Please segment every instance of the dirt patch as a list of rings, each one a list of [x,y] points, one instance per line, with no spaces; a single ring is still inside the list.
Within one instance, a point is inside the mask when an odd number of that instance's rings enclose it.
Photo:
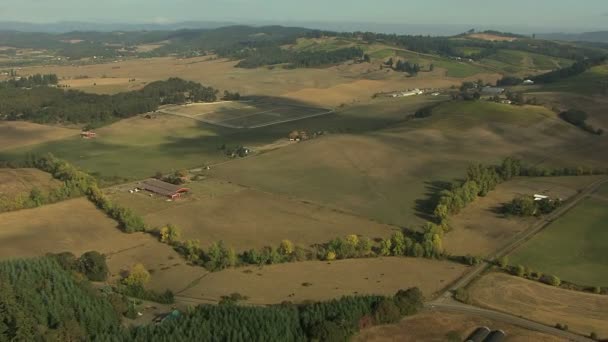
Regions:
[[[460,336],[459,341],[463,341],[467,338],[479,327],[486,326],[494,330],[502,330],[506,332],[506,342],[527,342],[531,341],[544,342],[568,341],[567,340],[528,330],[522,328],[476,316],[438,311],[426,312],[407,318],[396,324],[379,326],[364,330],[352,340],[358,342],[384,342],[395,341],[410,342],[419,341],[430,342],[434,341],[441,342],[448,341],[448,334]]]
[[[501,273],[490,273],[473,284],[471,292],[474,303],[480,306],[517,315],[552,326],[558,323],[568,325],[570,330],[581,334],[587,335],[594,331],[602,338],[606,338],[608,334],[608,296],[585,293],[561,289]]]
[[[248,303],[259,304],[276,304],[284,301],[299,302],[307,300],[327,300],[345,295],[370,294],[393,295],[397,290],[417,286],[428,296],[442,289],[466,271],[464,266],[448,262],[409,258],[374,258],[330,262],[312,261],[267,266],[262,268],[254,267],[236,268],[208,274],[192,287],[178,295],[202,300],[217,301],[221,296],[236,292],[249,297]]]

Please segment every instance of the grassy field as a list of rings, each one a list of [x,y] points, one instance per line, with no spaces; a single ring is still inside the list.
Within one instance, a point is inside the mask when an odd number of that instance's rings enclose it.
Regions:
[[[308,247],[315,243],[324,243],[336,237],[342,237],[352,233],[374,238],[383,238],[389,236],[396,228],[383,225],[351,215],[338,212],[312,204],[290,199],[285,197],[254,190],[212,179],[207,179],[190,183],[186,185],[192,192],[178,201],[168,202],[159,197],[149,197],[147,193],[130,194],[127,189],[135,187],[128,185],[105,190],[112,198],[122,205],[131,208],[144,217],[148,224],[159,227],[169,223],[177,225],[181,230],[183,239],[198,239],[204,248],[213,242],[222,240],[239,251],[267,246],[278,246],[283,239],[289,239],[298,245]]]
[[[77,255],[93,249],[107,255],[112,281],[120,277],[120,271],[129,269],[135,263],[142,263],[153,272],[151,287],[160,290],[170,289],[177,291],[194,279],[206,273],[203,268],[188,266],[172,248],[145,234],[124,234],[116,226],[116,222],[107,217],[86,199],[81,198],[44,206],[38,208],[0,214],[2,225],[0,232],[0,259],[40,256],[50,252],[55,253],[69,251]]]
[[[584,285],[608,286],[608,257],[605,252],[608,247],[608,210],[608,185],[603,185],[602,188],[553,223],[533,239],[513,254],[511,258],[513,263],[525,265],[544,273],[553,274],[565,280]]]
[[[540,88],[540,91],[562,92],[586,95],[601,95],[605,96],[608,88],[607,77],[608,79],[608,64],[597,66],[590,69],[581,74],[553,83],[547,84]]]
[[[567,199],[598,179],[598,177],[556,177],[538,178],[524,177],[515,179],[500,185],[485,197],[479,199],[465,208],[462,212],[449,219],[453,228],[446,237],[444,241],[444,248],[450,253],[456,255],[470,255],[488,256],[505,244],[517,234],[525,230],[532,224],[538,222],[536,218],[505,217],[497,211],[502,205],[521,195],[545,194],[553,198]]]
[[[594,331],[602,338],[608,337],[608,325],[605,324],[608,319],[608,297],[604,296],[561,289],[520,278],[500,273],[490,273],[474,283],[470,289],[474,304],[484,307],[517,315],[552,326],[558,323],[568,325],[570,330],[587,336]]]
[[[356,213],[384,223],[405,226],[419,225],[424,220],[418,209],[418,201],[427,197],[435,181],[450,181],[463,176],[467,166],[471,161],[494,163],[509,155],[521,156],[528,161],[571,165],[578,157],[568,151],[576,147],[570,144],[569,139],[584,139],[586,135],[555,118],[555,114],[541,107],[519,107],[483,102],[454,102],[440,106],[430,119],[406,121],[392,128],[362,135],[343,134],[329,136],[216,167],[211,171],[215,177],[263,190],[306,200]],[[371,110],[367,115],[376,114]]]
[[[531,341],[542,342],[564,342],[568,340],[528,330],[515,326],[472,315],[439,311],[432,311],[405,318],[397,324],[377,326],[364,330],[352,340],[356,342],[392,342],[396,341],[411,342],[423,341],[428,342],[441,342],[450,341],[450,336],[459,336],[458,341],[463,341],[467,338],[479,327],[487,326],[491,329],[505,331],[507,336],[505,342],[527,342]]]
[[[225,270],[206,275],[177,295],[192,299],[213,302],[218,300],[222,296],[237,292],[250,298],[245,302],[255,304],[277,304],[284,301],[299,302],[307,300],[326,300],[346,295],[367,294],[393,295],[397,290],[418,286],[427,297],[439,291],[461,275],[466,270],[464,266],[443,261],[406,258],[373,258],[371,259],[355,259],[330,262],[312,261],[266,266],[262,268],[252,267]]]
[[[75,129],[71,129],[54,126],[49,126],[26,122],[14,121],[0,121],[0,151],[38,144],[66,138],[72,136],[78,135],[79,131]]]
[[[60,185],[61,183],[53,178],[50,174],[41,171],[37,169],[24,168],[20,169],[8,169],[0,168],[0,198],[4,196],[11,196],[17,194],[28,194],[34,187],[44,191],[50,190]]]
[[[276,102],[274,103],[267,103],[255,101],[250,101],[246,102],[229,102],[193,104],[184,106],[168,106],[163,108],[161,112],[175,115],[184,116],[197,120],[211,124],[224,127],[241,129],[246,128],[258,128],[293,120],[298,120],[330,113],[330,109],[289,104]]]

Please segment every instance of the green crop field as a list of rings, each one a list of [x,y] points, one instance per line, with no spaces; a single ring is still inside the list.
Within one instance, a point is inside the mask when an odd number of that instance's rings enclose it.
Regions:
[[[511,258],[513,264],[522,264],[544,273],[553,274],[565,280],[584,285],[604,286],[608,285],[608,256],[606,252],[608,245],[608,195],[608,185],[604,184],[599,190],[552,224],[541,233],[515,253]]]

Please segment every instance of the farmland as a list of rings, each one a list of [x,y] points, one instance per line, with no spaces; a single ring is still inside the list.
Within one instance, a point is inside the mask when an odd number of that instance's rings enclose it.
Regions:
[[[249,297],[247,303],[258,304],[277,304],[284,301],[299,302],[307,300],[325,300],[345,295],[368,294],[393,294],[400,289],[417,286],[428,296],[440,290],[463,273],[465,266],[439,261],[405,258],[374,258],[370,259],[344,260],[331,262],[311,261],[267,266],[263,268],[251,267],[224,270],[220,272],[210,273],[177,294],[182,297],[213,302],[226,295],[236,292]]]
[[[552,326],[558,323],[568,325],[570,330],[583,334],[588,334],[594,330],[601,337],[608,337],[608,328],[605,323],[608,318],[608,298],[604,296],[561,289],[516,277],[498,273],[489,273],[474,284],[470,290],[474,304],[524,317]]]
[[[437,311],[423,313],[407,318],[396,324],[374,327],[363,331],[353,339],[358,342],[380,342],[399,341],[408,342],[421,341],[438,342],[451,341],[449,337],[459,336],[458,341],[462,341],[469,337],[478,327],[486,326],[492,329],[501,329],[507,333],[507,341],[514,342],[526,342],[530,341],[551,342],[566,341],[565,339],[527,330],[508,324],[472,315]]]
[[[64,139],[68,137],[77,135],[79,131],[72,129],[65,128],[54,126],[49,126],[26,122],[12,121],[0,121],[0,151],[39,144],[56,140]]]
[[[403,122],[388,129],[360,135],[349,134],[333,135],[302,144],[290,146],[261,155],[218,166],[210,172],[215,177],[262,190],[298,198],[360,214],[383,223],[413,227],[422,222],[418,201],[425,198],[436,181],[450,181],[462,176],[471,161],[494,163],[507,155],[519,155],[529,162],[540,162],[570,165],[578,157],[568,152],[569,146],[564,148],[569,137],[583,140],[585,136],[561,121],[555,119],[555,114],[541,107],[519,107],[488,103],[456,103],[438,106],[430,119]],[[540,150],[561,152],[548,155]],[[531,139],[540,134],[543,139]]]
[[[506,217],[498,211],[504,203],[510,202],[513,198],[523,195],[543,194],[555,198],[567,199],[598,179],[597,177],[560,177],[534,178],[522,177],[499,185],[495,190],[471,204],[460,213],[452,218],[450,222],[453,228],[446,238],[444,246],[448,252],[457,255],[463,255],[467,254],[485,256],[497,250],[515,236],[538,220],[533,218]]]
[[[204,247],[221,240],[238,251],[267,246],[278,246],[283,239],[289,239],[296,244],[307,248],[316,243],[324,243],[336,237],[343,237],[349,234],[357,234],[373,238],[385,238],[398,228],[383,225],[355,216],[335,211],[313,204],[255,190],[213,179],[206,179],[187,184],[192,193],[177,201],[167,203],[164,198],[152,198],[143,193],[131,194],[126,190],[135,186],[122,186],[106,190],[117,202],[134,210],[143,217],[150,226],[159,227],[169,223],[176,225],[181,229],[183,239],[198,239]]]
[[[214,125],[230,128],[258,128],[289,121],[294,121],[327,114],[333,112],[328,109],[293,105],[284,103],[221,102],[213,104],[194,104],[183,106],[172,106],[166,107],[161,110],[162,113],[188,117],[200,121]]]
[[[608,282],[608,262],[605,251],[608,246],[608,213],[606,209],[608,202],[608,186],[604,184],[597,192],[591,195],[565,215],[555,221],[537,236],[513,254],[512,259],[514,263],[525,265],[545,273],[554,274],[563,279],[579,284],[593,286],[605,286]]]
[[[17,194],[29,193],[33,188],[37,188],[41,190],[51,190],[60,184],[60,182],[53,179],[51,175],[36,169],[12,169],[0,168],[0,198],[3,196],[7,196]]]

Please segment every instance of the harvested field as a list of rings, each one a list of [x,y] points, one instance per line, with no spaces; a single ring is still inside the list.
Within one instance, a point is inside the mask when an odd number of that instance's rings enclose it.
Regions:
[[[44,206],[38,208],[0,214],[2,225],[0,232],[0,259],[40,256],[45,254],[69,251],[77,255],[93,250],[106,254],[113,280],[117,278],[122,270],[127,270],[136,263],[142,263],[149,269],[154,269],[151,287],[160,290],[170,289],[174,291],[179,290],[195,278],[206,272],[203,268],[188,266],[170,246],[160,243],[152,237],[143,233],[133,234],[125,234],[116,227],[116,222],[107,217],[86,199],[81,198]]]
[[[414,316],[406,318],[397,324],[379,326],[364,330],[352,340],[356,342],[391,342],[395,341],[410,342],[442,342],[449,341],[451,336],[458,336],[457,341],[463,341],[467,338],[479,327],[486,326],[494,330],[502,330],[506,332],[506,342],[564,342],[568,340],[528,330],[508,324],[472,315],[439,311],[426,311]]]
[[[605,252],[608,247],[608,184],[604,183],[597,192],[591,195],[561,217],[556,220],[531,240],[513,253],[512,261],[517,264],[522,264],[544,273],[553,274],[565,280],[582,285],[591,286],[608,286],[608,257]]]
[[[120,77],[88,77],[86,78],[65,79],[60,81],[60,84],[72,88],[92,93],[105,94],[113,94],[125,91],[130,91],[139,89],[145,86],[146,82],[137,81],[133,82],[128,78]]]
[[[52,126],[42,125],[33,123],[17,121],[0,121],[0,151],[52,141],[62,139],[79,134],[79,130]]]
[[[372,238],[385,238],[398,228],[376,223],[363,218],[335,211],[310,203],[305,203],[285,197],[267,193],[212,179],[185,184],[192,192],[179,200],[169,202],[157,196],[149,197],[147,192],[131,194],[126,189],[135,187],[123,186],[106,190],[114,200],[142,215],[148,224],[159,227],[169,223],[177,225],[182,232],[182,239],[198,239],[204,247],[214,242],[222,240],[239,251],[267,246],[278,246],[283,239],[287,239],[306,248],[315,243],[324,243],[334,238],[354,233]]]
[[[485,197],[477,199],[460,213],[452,217],[450,221],[453,228],[446,237],[444,241],[444,248],[450,253],[457,255],[470,255],[488,256],[504,245],[516,235],[525,230],[539,219],[532,218],[506,217],[497,211],[502,205],[521,195],[543,194],[555,198],[567,199],[598,179],[594,176],[584,177],[521,177],[499,185],[495,190],[491,192]]]
[[[602,338],[608,337],[608,296],[592,294],[561,289],[501,273],[490,273],[474,283],[470,289],[473,302],[477,305],[495,310],[506,312],[520,316],[552,326],[557,323],[569,325],[569,330],[582,334],[587,335],[594,331]]]
[[[183,116],[207,123],[223,127],[240,129],[245,128],[258,128],[290,121],[294,121],[313,117],[331,113],[332,111],[328,109],[293,105],[278,103],[273,104],[269,103],[251,102],[229,102],[193,104],[184,106],[169,106],[162,109],[161,113]]]
[[[299,302],[307,300],[320,301],[348,295],[363,294],[373,294],[392,295],[400,289],[418,286],[427,297],[442,289],[461,275],[466,268],[461,265],[443,261],[437,261],[418,258],[372,258],[370,259],[355,259],[330,262],[313,261],[283,264],[260,267],[249,267],[225,270],[208,274],[190,288],[177,295],[209,302],[218,301],[221,296],[236,292],[249,297],[246,303],[259,304],[277,304],[284,301]]]

